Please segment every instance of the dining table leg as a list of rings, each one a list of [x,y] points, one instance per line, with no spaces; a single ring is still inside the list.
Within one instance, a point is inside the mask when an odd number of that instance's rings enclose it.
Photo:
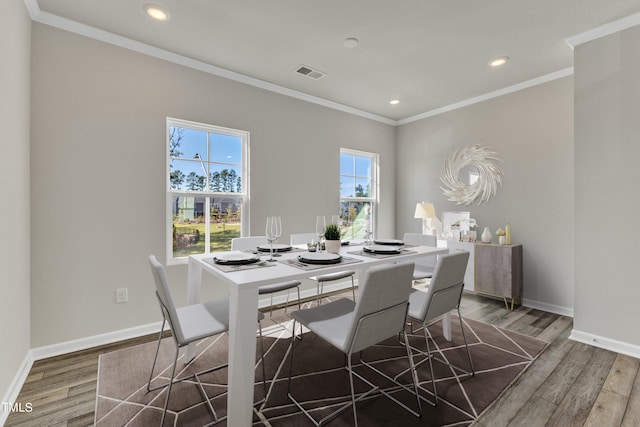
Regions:
[[[190,257],[188,263],[187,288],[187,303],[190,305],[196,304],[200,302],[200,296],[202,277],[202,268],[201,264]],[[187,347],[185,355],[186,362],[190,362],[195,356],[195,343],[191,343]]]
[[[449,312],[442,315],[442,320],[443,336],[447,341],[451,341],[452,337],[451,332],[451,313]]]
[[[229,322],[228,376],[227,425],[234,426],[251,426],[253,417],[254,382],[255,380],[256,330],[258,299],[258,292],[257,288],[241,290],[233,285],[230,289],[230,305]]]

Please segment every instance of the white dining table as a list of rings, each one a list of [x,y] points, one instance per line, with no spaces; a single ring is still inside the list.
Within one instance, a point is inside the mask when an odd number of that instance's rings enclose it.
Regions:
[[[421,257],[449,253],[448,249],[423,246],[410,247],[398,255],[386,257],[375,257],[353,254],[363,246],[346,246],[341,247],[341,256],[359,260],[346,265],[342,264],[324,265],[320,268],[309,271],[290,265],[282,261],[298,257],[300,251],[283,252],[275,264],[265,267],[226,272],[210,263],[215,254],[190,255],[188,263],[188,280],[187,299],[189,304],[200,303],[200,293],[203,270],[212,275],[216,281],[228,286],[230,298],[229,324],[227,425],[236,426],[251,426],[253,417],[252,413],[254,394],[254,371],[256,348],[256,314],[258,307],[258,288],[264,285],[291,280],[302,279],[310,276],[335,272],[347,269],[356,271],[359,279],[363,277],[364,272],[370,267],[388,263],[409,262]],[[186,360],[191,360],[195,354],[195,347],[192,345],[187,348]],[[449,321],[444,321],[443,325],[448,325]],[[268,252],[263,259],[268,259]]]

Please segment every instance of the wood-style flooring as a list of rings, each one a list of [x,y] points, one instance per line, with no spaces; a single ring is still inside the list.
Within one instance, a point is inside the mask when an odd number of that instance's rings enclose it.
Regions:
[[[513,383],[481,416],[474,425],[481,427],[508,426],[621,426],[640,427],[640,359],[634,358],[572,341],[567,339],[573,326],[570,318],[520,306],[512,312],[506,310],[503,302],[471,294],[465,294],[461,306],[462,316],[509,329],[547,341],[551,344],[526,372]],[[5,426],[88,426],[93,424],[98,360],[100,354],[156,339],[157,335],[152,335],[42,360],[35,362],[17,400],[23,403],[30,402],[34,408],[31,413],[11,413]]]

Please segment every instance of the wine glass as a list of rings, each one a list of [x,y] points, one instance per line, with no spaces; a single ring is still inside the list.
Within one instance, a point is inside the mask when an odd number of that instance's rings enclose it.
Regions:
[[[275,254],[271,255],[274,257],[278,257],[282,256],[278,253],[278,239],[281,237],[282,233],[281,217],[280,216],[276,216],[274,217],[273,218],[273,234],[275,238],[275,242],[276,246]]]
[[[324,234],[325,229],[326,225],[324,216],[317,216],[316,225],[316,233],[318,236],[318,250],[320,253],[321,247],[321,241]]]
[[[273,244],[276,239],[277,226],[275,224],[276,222],[275,217],[267,217],[265,231],[265,235],[270,246],[270,259],[267,261],[276,261],[273,256]]]

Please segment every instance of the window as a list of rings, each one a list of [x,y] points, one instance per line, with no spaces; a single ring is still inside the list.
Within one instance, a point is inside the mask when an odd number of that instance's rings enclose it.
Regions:
[[[168,118],[167,123],[168,164],[167,173],[168,203],[167,212],[168,222],[168,260],[176,261],[185,258],[191,254],[198,254],[229,250],[232,238],[241,236],[246,228],[248,203],[248,176],[247,172],[249,133],[215,126]]]
[[[375,217],[377,209],[378,187],[378,155],[374,154],[345,149],[341,149],[340,154],[340,220],[342,240],[359,240],[367,238],[368,234],[375,235]]]

